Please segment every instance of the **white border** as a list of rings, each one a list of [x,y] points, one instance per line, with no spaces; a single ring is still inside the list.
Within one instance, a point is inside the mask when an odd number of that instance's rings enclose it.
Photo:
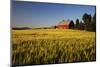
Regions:
[[[10,62],[9,58],[10,60],[10,1],[8,0],[3,0],[1,1],[0,2],[0,67],[5,67],[9,66]]]
[[[10,0],[1,0],[0,3],[0,67],[9,67],[10,65]],[[66,63],[62,64],[57,64],[43,65],[37,65],[33,67],[40,67],[38,66],[45,67],[58,67],[56,66],[61,67],[67,67],[65,66],[70,67],[99,67],[100,61],[100,51],[99,53],[100,49],[100,29],[99,31],[100,27],[100,3],[99,5],[100,1],[100,0],[29,0],[32,1],[46,2],[57,3],[64,3],[75,4],[79,4],[92,5],[96,5],[96,7],[97,13],[96,11],[97,19],[97,30],[96,35],[97,33],[96,37],[97,36],[96,40],[97,54],[97,58],[96,62],[88,62],[74,63],[70,63],[64,64]],[[30,67],[32,66],[28,66],[26,67]]]

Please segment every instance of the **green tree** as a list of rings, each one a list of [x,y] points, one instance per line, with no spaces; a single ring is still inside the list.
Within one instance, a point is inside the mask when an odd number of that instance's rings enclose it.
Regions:
[[[92,24],[92,31],[96,31],[96,12],[93,17]]]
[[[69,24],[69,28],[72,29],[74,29],[74,23],[72,19]]]
[[[82,18],[84,22],[84,24],[85,28],[84,26],[85,30],[89,31],[93,30],[92,29],[91,23],[92,25],[91,20],[92,19],[91,15],[90,15],[86,13],[85,13]]]
[[[84,30],[84,24],[81,20],[80,22],[79,29],[82,30]]]
[[[79,19],[76,19],[76,23],[75,28],[78,29],[79,29],[79,24],[80,26],[79,21]]]

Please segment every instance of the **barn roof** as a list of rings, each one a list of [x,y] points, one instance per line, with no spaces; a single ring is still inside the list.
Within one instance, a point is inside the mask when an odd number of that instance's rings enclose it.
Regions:
[[[57,24],[60,25],[68,25],[70,23],[68,21],[64,20],[62,20],[62,21]]]

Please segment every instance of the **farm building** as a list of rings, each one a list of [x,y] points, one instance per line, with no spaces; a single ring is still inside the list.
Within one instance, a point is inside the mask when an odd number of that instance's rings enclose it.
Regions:
[[[62,20],[62,21],[58,23],[55,27],[57,29],[73,29],[74,27],[74,23],[75,22],[71,21]]]
[[[69,22],[64,20],[62,20],[62,21],[57,24],[59,25],[56,25],[56,28],[59,29],[69,29]]]

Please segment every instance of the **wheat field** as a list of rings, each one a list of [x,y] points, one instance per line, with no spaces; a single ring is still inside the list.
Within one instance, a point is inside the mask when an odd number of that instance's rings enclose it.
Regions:
[[[75,30],[63,29],[32,29],[28,30],[12,30],[12,64],[15,65],[29,65],[34,64],[32,65],[43,64],[48,64],[61,63],[78,62],[91,61],[95,61],[96,59],[96,43],[95,38],[96,40],[95,33],[96,32],[91,32]]]

